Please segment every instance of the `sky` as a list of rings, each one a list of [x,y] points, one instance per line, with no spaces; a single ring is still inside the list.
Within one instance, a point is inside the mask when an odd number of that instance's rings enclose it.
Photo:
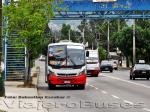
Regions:
[[[79,25],[80,25],[81,20],[51,20],[49,24],[49,27],[53,30],[60,30],[62,26],[63,23],[68,24],[70,24],[72,29],[74,30],[78,30],[77,27]]]

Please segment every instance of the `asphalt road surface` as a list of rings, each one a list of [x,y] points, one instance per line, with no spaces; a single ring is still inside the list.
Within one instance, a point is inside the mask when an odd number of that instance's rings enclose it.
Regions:
[[[52,90],[48,90],[48,86],[45,82],[45,66],[44,61],[38,61],[37,60],[36,65],[40,66],[41,70],[41,71],[38,82],[38,92],[39,96],[42,96],[43,98],[41,103],[44,105],[40,108],[42,108],[47,112],[150,112],[150,80],[142,79],[133,80],[129,80],[129,70],[119,70],[115,71],[112,73],[107,72],[103,72],[99,74],[99,77],[87,77],[87,82],[85,90],[78,90],[77,88],[71,87],[57,87],[56,89]]]

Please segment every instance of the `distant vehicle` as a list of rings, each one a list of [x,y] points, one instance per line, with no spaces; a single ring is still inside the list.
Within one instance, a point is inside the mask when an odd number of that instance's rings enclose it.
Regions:
[[[119,62],[119,58],[120,58],[118,54],[115,52],[109,52],[109,60],[113,60],[111,61],[118,63],[116,64],[120,64],[117,62]]]
[[[52,89],[56,87],[56,85],[72,85],[76,86],[81,89],[85,89],[86,79],[86,62],[85,47],[83,44],[79,43],[75,43],[68,41],[62,41],[58,43],[53,43],[48,45],[48,51],[46,65],[46,71],[45,80],[48,85],[49,89]]]
[[[112,60],[110,62],[112,63],[113,69],[118,70],[118,63],[116,61]]]
[[[130,80],[133,80],[131,79],[135,80],[135,78],[147,78],[148,81],[150,77],[150,65],[148,64],[135,64],[134,67],[131,68],[130,73]]]
[[[100,67],[101,71],[108,71],[113,72],[113,67],[112,62],[111,62],[108,60],[103,60],[101,63]]]
[[[98,76],[100,72],[100,63],[98,50],[86,50],[86,53],[90,54],[88,55],[90,56],[86,57],[87,69],[87,75],[89,75],[93,76],[98,77]]]
[[[41,61],[45,61],[45,56],[43,55],[41,55],[39,59]]]

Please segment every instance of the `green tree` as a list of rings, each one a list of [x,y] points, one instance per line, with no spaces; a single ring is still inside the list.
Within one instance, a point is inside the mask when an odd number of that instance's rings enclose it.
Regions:
[[[88,42],[89,46],[89,48],[93,48],[91,47],[96,48],[97,47],[96,43],[95,32],[94,28],[91,26],[90,21],[84,20],[82,20],[80,25],[78,26],[78,30],[79,29],[81,33],[83,34],[84,32],[84,39],[85,43]],[[82,38],[81,39],[83,43],[83,35],[82,35]]]
[[[2,66],[1,68],[2,54],[2,1],[0,1],[0,97],[5,95],[5,91],[4,84],[2,76],[2,68],[1,70]]]
[[[10,35],[15,32],[17,32],[18,35],[19,33],[19,38],[17,38],[15,39],[15,43],[17,43],[17,47],[20,42],[20,46],[23,46],[27,48],[27,54],[29,66],[28,67],[28,76],[26,81],[27,83],[30,77],[30,68],[32,67],[32,63],[34,59],[38,57],[41,51],[42,50],[40,50],[44,40],[44,33],[45,29],[47,26],[50,19],[53,15],[53,8],[51,2],[54,0],[20,0],[16,2],[13,1],[15,0],[11,0],[10,5],[6,6],[3,7],[4,11],[4,16],[8,19],[4,21],[8,21],[7,30],[10,38],[11,38]]]
[[[66,40],[64,39],[68,40],[69,38],[69,30],[71,30],[71,26],[68,24],[69,25],[65,24],[64,24],[62,25],[61,34],[61,40]]]
[[[107,49],[107,39],[108,23],[107,21],[109,20],[94,20],[86,21],[88,20],[84,20],[80,22],[82,23],[78,26],[78,29],[82,32],[84,28],[85,30],[85,40],[88,41],[90,49],[91,47],[92,49],[92,43],[94,44],[94,48],[98,47],[97,46],[97,41],[103,48]],[[116,46],[112,40],[112,37],[113,33],[117,32],[123,28],[125,25],[126,27],[125,21],[123,20],[111,20],[109,21],[110,25],[109,23],[110,27],[110,49],[111,51],[115,49],[113,48],[116,47]]]
[[[150,41],[150,37],[149,39],[150,35],[150,19],[143,19],[145,20],[141,19],[137,19],[139,20],[136,20],[136,26],[140,26],[143,30],[143,35],[142,33],[143,39],[144,43],[143,41],[142,51],[141,54],[142,52],[141,58],[145,59],[146,62],[150,63],[150,51],[149,53],[150,49],[150,43],[149,45]],[[140,41],[139,43],[141,43]]]
[[[129,61],[133,61],[132,59],[133,55],[132,50],[133,52],[133,32],[132,27],[126,27],[124,28],[123,29],[123,30],[114,34],[113,37],[115,43],[123,53],[126,57],[127,61],[127,65],[129,68]],[[135,39],[136,43],[136,61],[138,62],[139,59],[143,59],[147,61],[148,61],[149,54],[148,49],[149,51],[149,45],[150,39],[148,38],[149,34],[149,31],[147,31],[138,26],[136,28],[136,41]]]
[[[69,31],[70,33],[70,40],[72,40],[74,42],[79,42],[79,39],[77,38],[80,38],[80,33],[79,32],[72,29],[71,30],[71,26],[68,24],[64,24],[62,25],[61,34],[61,40],[66,40],[64,39],[69,40]]]
[[[99,47],[98,50],[100,58],[101,61],[106,59],[107,57],[107,52],[103,47]]]
[[[113,38],[115,43],[123,53],[125,56],[127,60],[127,67],[129,67],[129,61],[130,59],[128,58],[131,58],[132,52],[132,28],[126,27],[120,32],[114,33],[113,37],[114,36]]]

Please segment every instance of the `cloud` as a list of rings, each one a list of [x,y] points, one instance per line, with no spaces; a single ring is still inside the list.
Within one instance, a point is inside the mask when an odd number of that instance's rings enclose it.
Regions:
[[[61,25],[60,24],[56,24],[52,22],[51,22],[47,25],[49,25],[49,28],[55,31],[55,30],[58,31],[61,29]]]
[[[79,26],[81,21],[79,20],[54,20],[56,21],[52,20],[54,21],[50,21],[49,26],[52,30],[60,30],[62,28],[62,24],[66,23],[64,24],[70,24],[72,29],[75,30],[79,30],[77,28],[78,24]]]

